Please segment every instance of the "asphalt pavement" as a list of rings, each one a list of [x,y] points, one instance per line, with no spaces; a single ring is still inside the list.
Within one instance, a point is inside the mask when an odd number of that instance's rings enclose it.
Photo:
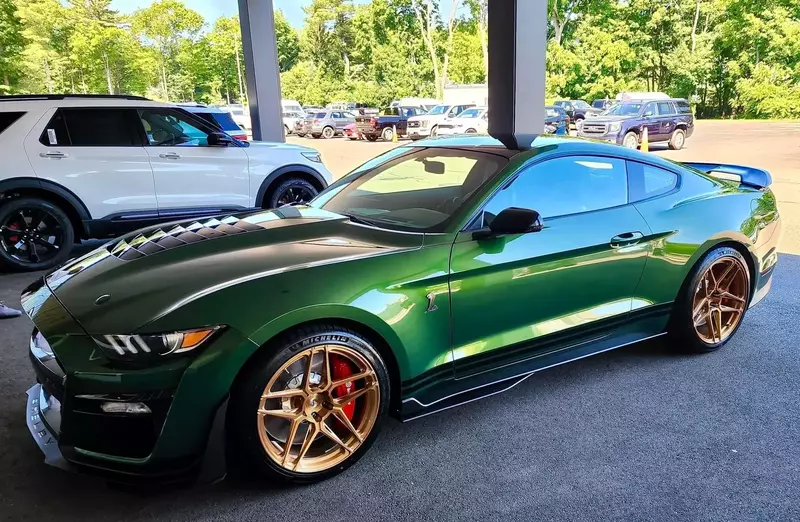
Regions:
[[[337,521],[396,520],[422,521],[469,520],[683,521],[800,520],[800,357],[798,353],[800,314],[800,256],[781,255],[771,296],[748,313],[736,337],[720,352],[699,356],[679,355],[664,341],[643,343],[542,372],[505,393],[406,424],[390,421],[369,453],[346,473],[324,483],[295,489],[271,489],[228,481],[216,485],[143,495],[111,490],[101,481],[47,467],[25,426],[25,390],[35,381],[26,356],[30,323],[24,318],[0,322],[0,520],[65,520],[96,521],[133,520]],[[19,293],[32,275],[0,275],[0,299],[17,306]]]

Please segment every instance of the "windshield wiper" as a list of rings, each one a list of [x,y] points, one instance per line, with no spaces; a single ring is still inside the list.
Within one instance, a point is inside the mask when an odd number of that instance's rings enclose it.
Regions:
[[[376,223],[373,222],[362,218],[352,214],[346,213],[341,213],[344,215],[348,217],[352,222],[369,226],[376,227]]]

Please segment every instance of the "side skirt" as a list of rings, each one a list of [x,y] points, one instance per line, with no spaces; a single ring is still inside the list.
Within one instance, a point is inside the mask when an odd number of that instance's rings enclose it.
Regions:
[[[432,376],[426,375],[424,388],[404,394],[400,411],[400,417],[403,422],[422,417],[507,391],[537,372],[608,351],[663,336],[672,304],[668,306],[659,306],[657,312],[614,334],[596,337],[557,350],[535,353],[529,357],[512,364],[501,365],[492,370],[485,371],[460,378],[453,378],[451,372],[444,373],[438,368],[431,371]]]

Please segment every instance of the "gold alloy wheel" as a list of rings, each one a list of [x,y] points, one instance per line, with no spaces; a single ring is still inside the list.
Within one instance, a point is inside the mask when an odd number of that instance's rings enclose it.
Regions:
[[[706,271],[700,279],[697,286],[693,301],[693,312],[692,316],[695,330],[700,339],[709,344],[715,344],[726,340],[736,328],[741,320],[747,305],[747,299],[749,291],[749,276],[747,267],[738,259],[733,257],[722,257],[714,262]]]
[[[380,400],[380,392],[377,374],[368,360],[358,352],[341,345],[321,345],[302,351],[290,359],[273,375],[261,397],[258,412],[258,427],[260,440],[269,457],[282,468],[298,473],[311,473],[325,471],[342,463],[360,447],[370,434],[378,415]],[[350,375],[337,377],[333,365],[343,365],[351,371]]]

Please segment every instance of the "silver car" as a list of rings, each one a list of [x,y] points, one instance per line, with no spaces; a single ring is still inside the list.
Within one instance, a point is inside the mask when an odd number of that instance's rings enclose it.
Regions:
[[[298,134],[318,138],[322,137],[328,139],[338,135],[343,135],[345,127],[350,124],[355,123],[355,116],[351,113],[346,111],[330,110],[321,110],[307,116],[303,122],[303,126],[301,130]]]

